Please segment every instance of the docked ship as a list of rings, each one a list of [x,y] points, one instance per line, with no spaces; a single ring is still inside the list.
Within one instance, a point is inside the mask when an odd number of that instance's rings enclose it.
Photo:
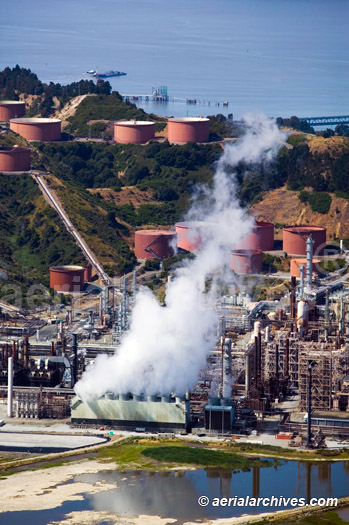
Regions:
[[[123,76],[127,74],[127,73],[119,71],[115,71],[113,70],[102,73],[101,73],[96,70],[92,69],[86,72],[86,73],[96,78],[105,78]]]

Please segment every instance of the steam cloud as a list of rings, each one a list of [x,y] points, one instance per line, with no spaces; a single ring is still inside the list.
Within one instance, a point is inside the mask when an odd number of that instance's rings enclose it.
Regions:
[[[249,165],[272,160],[285,140],[284,134],[280,132],[275,122],[260,114],[246,115],[247,131],[242,140],[235,144],[227,145],[218,162],[212,188],[201,188],[198,196],[194,201],[187,218],[206,222],[200,234],[202,240],[200,252],[175,272],[174,278],[166,285],[166,307],[162,307],[148,288],[142,288],[138,291],[132,317],[130,330],[125,334],[114,356],[101,355],[87,369],[74,389],[81,398],[88,400],[99,397],[108,391],[117,393],[154,394],[158,392],[173,392],[181,395],[197,381],[198,373],[205,366],[207,353],[214,347],[216,339],[217,313],[213,307],[216,287],[212,286],[209,292],[204,295],[205,278],[219,269],[229,264],[230,251],[246,235],[251,231],[254,222],[239,205],[235,193],[235,175],[232,168],[242,161]]]

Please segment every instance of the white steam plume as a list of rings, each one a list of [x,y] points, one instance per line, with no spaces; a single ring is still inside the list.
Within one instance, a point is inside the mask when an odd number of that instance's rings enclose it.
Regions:
[[[231,169],[240,162],[251,163],[270,161],[284,142],[285,138],[274,122],[263,115],[246,116],[247,130],[242,140],[233,145],[227,145],[217,165],[212,188],[201,189],[201,196],[194,203],[188,217],[203,221],[208,225],[201,234],[203,238],[200,250],[196,257],[177,270],[173,279],[166,286],[166,307],[161,307],[154,295],[145,287],[138,291],[130,329],[125,335],[114,356],[101,355],[87,369],[75,388],[77,394],[87,400],[99,397],[108,391],[119,393],[127,392],[151,394],[174,391],[181,395],[197,381],[198,373],[205,366],[207,354],[214,345],[216,337],[217,313],[213,308],[204,308],[203,301],[212,302],[215,291],[213,286],[208,294],[203,294],[206,276],[225,265],[229,264],[230,251],[253,227],[253,221],[240,206],[235,195],[235,175]]]

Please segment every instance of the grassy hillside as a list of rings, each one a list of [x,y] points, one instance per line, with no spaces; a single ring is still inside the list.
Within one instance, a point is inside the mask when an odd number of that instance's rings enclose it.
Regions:
[[[129,227],[115,218],[115,213],[106,206],[100,205],[97,198],[85,190],[69,183],[62,183],[52,176],[47,176],[46,178],[69,214],[69,218],[82,235],[101,262],[110,276],[126,273],[132,269],[136,260],[125,239],[130,237]]]
[[[26,307],[26,295],[30,287],[34,284],[42,284],[48,288],[49,282],[49,266],[57,264],[76,263],[84,263],[84,258],[80,250],[63,227],[55,212],[46,203],[34,180],[29,176],[7,176],[0,173],[0,239],[1,265],[0,296],[10,301],[16,300],[14,294],[23,299],[21,306]]]
[[[120,95],[116,91],[109,95],[99,95],[85,98],[78,107],[76,113],[68,119],[69,124],[66,128],[67,132],[78,136],[105,137],[110,137],[114,134],[112,126],[108,126],[108,122],[123,119],[154,120],[152,119],[161,120],[157,117],[147,114],[142,110],[137,108],[135,105],[128,102],[123,102]]]
[[[255,215],[261,220],[273,222],[277,225],[281,235],[282,226],[308,224],[327,227],[327,239],[341,238],[342,239],[349,238],[349,198],[344,198],[335,194],[319,193],[308,193],[315,196],[327,196],[330,200],[330,205],[327,212],[323,213],[313,210],[310,202],[304,202],[302,196],[304,192],[292,191],[284,187],[266,193],[260,201],[253,205],[252,209]]]
[[[117,199],[105,199],[103,192],[94,191],[95,199],[104,209],[114,212],[118,218],[133,226],[148,224],[170,225],[181,216],[188,206],[189,198],[196,184],[209,183],[214,175],[212,166],[222,150],[218,144],[204,145],[189,144],[184,146],[170,145],[166,142],[162,143],[152,142],[144,146],[136,145],[118,145],[75,142],[71,143],[40,144],[38,148],[40,155],[40,165],[55,174],[59,179],[82,189],[112,188],[114,192],[120,192],[122,188],[135,188],[139,198],[139,206],[135,207],[131,198],[118,204]],[[140,199],[142,191],[144,195],[144,202]]]

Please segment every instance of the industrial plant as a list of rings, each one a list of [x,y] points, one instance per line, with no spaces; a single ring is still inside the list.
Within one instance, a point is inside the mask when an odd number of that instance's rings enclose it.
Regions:
[[[263,251],[251,249],[232,249],[230,262],[232,295],[222,295],[216,307],[219,318],[216,343],[207,356],[206,365],[200,372],[195,385],[183,395],[174,391],[153,393],[107,392],[98,399],[83,399],[74,393],[74,386],[89,365],[101,354],[113,355],[130,327],[138,288],[136,271],[129,283],[124,279],[123,287],[109,286],[100,288],[98,305],[80,311],[60,305],[54,318],[34,318],[22,311],[2,308],[0,329],[1,335],[0,385],[1,396],[8,399],[8,417],[27,418],[71,418],[71,424],[79,427],[100,426],[113,429],[158,432],[197,432],[202,429],[210,434],[246,433],[254,429],[271,428],[275,433],[290,437],[297,433],[316,447],[329,436],[349,436],[349,292],[339,274],[330,278],[319,275],[321,259],[313,257],[313,232],[307,228],[306,258],[293,258],[291,263],[289,291],[277,301],[253,302],[247,291],[242,294],[234,284],[234,275],[261,274]],[[141,259],[155,258],[162,260],[174,253],[176,242],[181,250],[199,250],[198,236],[188,237],[189,223],[178,223],[175,230],[142,230],[135,233],[136,255]],[[50,268],[50,287],[59,292],[89,296],[83,287],[92,277],[91,266],[63,266]],[[268,224],[260,229],[257,223],[253,232],[241,244],[270,248],[272,227]],[[292,409],[286,408],[289,397],[298,400]],[[42,337],[41,333],[50,333],[50,339]],[[304,228],[298,228],[303,237]],[[285,228],[287,242],[289,229]]]
[[[121,431],[207,433],[211,435],[243,435],[259,431],[285,436],[296,446],[322,447],[327,436],[349,439],[349,291],[346,279],[349,257],[341,242],[334,256],[327,256],[326,227],[303,225],[284,226],[276,240],[274,224],[248,217],[234,198],[228,178],[218,192],[215,180],[208,204],[201,212],[164,229],[150,225],[134,232],[134,252],[137,259],[136,269],[123,277],[109,276],[69,218],[69,209],[64,210],[42,172],[32,174],[42,192],[80,248],[86,262],[50,266],[48,277],[54,305],[28,311],[0,300],[0,397],[7,403],[8,418],[31,419],[67,419],[73,427],[117,429]],[[11,129],[30,141],[54,141],[61,139],[61,121],[56,119],[24,118],[2,113],[3,118],[9,118]],[[205,118],[168,119],[168,142],[183,144],[190,141],[202,143],[209,141],[209,120]],[[114,141],[121,144],[144,144],[155,137],[155,122],[133,120],[114,122]],[[9,147],[0,149],[0,171],[21,172],[30,170],[30,148]],[[157,298],[152,295],[144,275],[147,263],[162,287]],[[324,272],[322,262],[339,254],[345,263],[331,272]],[[169,271],[163,271],[165,260],[179,254],[185,262]],[[284,265],[274,271],[266,262],[277,259]]]

